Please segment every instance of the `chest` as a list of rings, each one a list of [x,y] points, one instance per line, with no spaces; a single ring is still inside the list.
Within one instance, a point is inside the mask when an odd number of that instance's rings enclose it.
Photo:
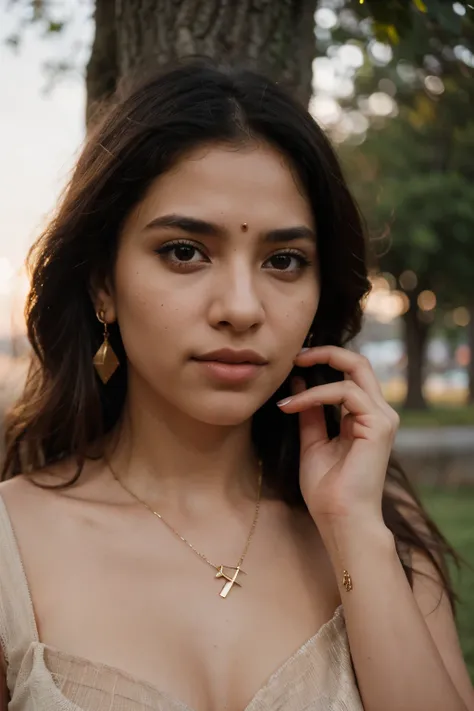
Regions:
[[[225,581],[216,577],[216,571],[152,517],[137,520],[130,530],[102,517],[100,525],[86,525],[64,520],[58,533],[58,523],[45,531],[41,541],[42,556],[28,556],[28,572],[41,640],[48,646],[125,671],[180,699],[194,709],[243,709],[271,675],[286,660],[331,617],[339,602],[330,563],[315,529],[288,527],[268,513],[262,515],[259,529],[245,560],[239,586],[234,585],[225,599],[219,595]],[[225,548],[213,546],[210,538],[204,541],[218,564],[235,565],[242,542],[239,529],[230,527],[226,531],[228,540],[235,540],[235,551],[230,545],[229,558],[222,558]]]

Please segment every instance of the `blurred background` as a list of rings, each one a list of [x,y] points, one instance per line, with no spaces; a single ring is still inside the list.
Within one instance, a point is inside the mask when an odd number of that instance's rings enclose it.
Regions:
[[[401,427],[395,446],[409,474],[422,493],[428,508],[452,543],[474,566],[474,0],[300,0],[265,2],[257,0],[182,0],[176,3],[154,0],[115,3],[109,0],[0,0],[0,410],[7,408],[22,385],[29,356],[22,309],[29,282],[23,264],[29,248],[51,215],[100,103],[107,100],[123,78],[179,56],[200,53],[253,64],[291,88],[332,138],[367,223],[373,290],[365,304],[365,325],[354,346],[370,359],[390,403],[401,413]],[[474,571],[464,570],[457,584],[464,602],[459,611],[459,626],[464,653],[474,681]]]

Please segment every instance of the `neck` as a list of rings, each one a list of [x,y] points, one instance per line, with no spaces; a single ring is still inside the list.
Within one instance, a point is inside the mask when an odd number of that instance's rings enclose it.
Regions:
[[[107,444],[107,456],[120,481],[132,492],[150,504],[165,505],[168,510],[175,509],[183,513],[205,515],[216,508],[245,506],[256,500],[258,485],[258,463],[251,440],[251,420],[236,426],[224,426],[210,425],[192,419],[162,402],[146,397],[141,392],[139,398],[129,394],[124,410],[124,416]]]

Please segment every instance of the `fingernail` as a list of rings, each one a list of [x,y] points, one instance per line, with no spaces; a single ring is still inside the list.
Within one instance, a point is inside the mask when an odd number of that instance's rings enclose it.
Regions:
[[[290,398],[287,398],[277,402],[278,407],[279,406],[283,406],[289,403],[293,398],[289,397]]]
[[[301,353],[305,352],[309,350],[311,349],[308,347],[304,347],[298,352]]]

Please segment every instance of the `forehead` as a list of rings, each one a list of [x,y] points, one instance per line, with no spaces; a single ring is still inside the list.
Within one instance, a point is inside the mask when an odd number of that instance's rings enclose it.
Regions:
[[[311,207],[297,176],[288,159],[270,145],[262,142],[235,146],[219,144],[200,146],[182,156],[171,169],[156,179],[150,186],[136,216],[140,223],[165,213],[173,212],[218,222],[226,219],[244,222],[269,226],[298,224],[302,223],[314,227]]]

